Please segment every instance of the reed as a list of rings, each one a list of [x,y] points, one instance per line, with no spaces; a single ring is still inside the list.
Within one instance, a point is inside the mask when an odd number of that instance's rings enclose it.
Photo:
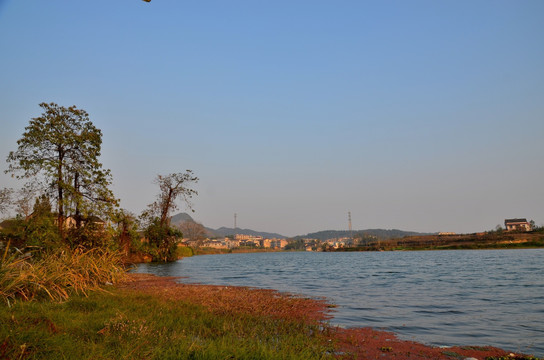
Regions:
[[[121,257],[118,252],[107,249],[96,249],[86,250],[80,247],[74,250],[67,248],[59,248],[47,253],[30,253],[22,254],[16,251],[9,253],[9,243],[5,250],[0,263],[0,299],[9,306],[16,300],[28,300],[47,298],[56,301],[63,301],[68,299],[71,294],[75,293],[85,295],[90,291],[101,289],[107,284],[114,284],[125,276],[125,270],[122,265]]]

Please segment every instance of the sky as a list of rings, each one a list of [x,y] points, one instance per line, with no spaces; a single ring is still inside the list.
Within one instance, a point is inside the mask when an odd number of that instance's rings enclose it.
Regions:
[[[523,217],[544,225],[544,0],[417,1],[299,0],[254,1],[104,0],[82,1],[56,0],[0,1],[0,187],[19,187],[23,185],[4,173],[8,153],[17,149],[17,142],[31,118],[41,115],[41,101],[86,109],[94,125],[103,131],[102,164],[113,173],[113,190],[125,209],[139,215],[158,193],[154,177],[190,169],[201,179],[194,187],[200,194],[193,199],[194,219],[210,227],[233,226],[236,212],[238,227],[293,236],[323,230],[347,230],[350,211],[353,229],[383,228],[425,232],[446,231],[468,233],[493,229],[507,218]]]

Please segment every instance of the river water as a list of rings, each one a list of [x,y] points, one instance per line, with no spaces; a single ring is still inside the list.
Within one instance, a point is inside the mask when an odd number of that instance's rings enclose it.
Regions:
[[[180,282],[267,288],[313,297],[323,297],[338,306],[332,314],[331,324],[347,327],[371,327],[393,331],[401,338],[439,346],[466,345],[488,345],[544,357],[544,249],[524,250],[479,250],[396,252],[352,252],[332,253],[290,252],[238,254],[198,256],[167,264],[141,264],[135,271],[165,276],[181,276]]]

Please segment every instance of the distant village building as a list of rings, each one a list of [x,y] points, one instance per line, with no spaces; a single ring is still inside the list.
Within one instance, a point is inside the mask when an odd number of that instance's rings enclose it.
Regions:
[[[288,244],[287,240],[283,239],[263,239],[261,236],[235,235],[236,240],[226,237],[223,239],[205,239],[200,246],[221,249],[231,249],[243,246],[252,246],[264,248],[277,249],[283,249]],[[196,241],[189,241],[184,242],[189,246],[199,246]]]
[[[105,221],[94,215],[88,216],[75,215],[71,216],[68,216],[64,221],[66,228],[72,229],[77,227],[78,221],[81,227],[88,225],[92,225],[99,229],[105,229],[106,225]]]
[[[288,242],[287,240],[283,239],[271,239],[270,242],[270,248],[275,249],[283,249],[287,246]]]
[[[229,247],[229,246],[225,241],[215,240],[207,240],[205,244],[206,247],[209,247],[219,249],[228,249]]]
[[[263,237],[262,236],[258,236],[242,234],[236,234],[235,236],[235,240],[246,241],[258,241],[263,239]]]
[[[528,221],[524,218],[520,218],[518,219],[506,219],[505,221],[505,225],[506,231],[531,231],[531,226]]]

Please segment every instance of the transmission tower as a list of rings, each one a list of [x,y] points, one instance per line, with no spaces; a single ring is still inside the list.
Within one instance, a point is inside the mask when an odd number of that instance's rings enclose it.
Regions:
[[[348,211],[348,223],[350,235],[351,241],[354,246],[354,240],[353,236],[352,225],[351,213],[352,212]]]

